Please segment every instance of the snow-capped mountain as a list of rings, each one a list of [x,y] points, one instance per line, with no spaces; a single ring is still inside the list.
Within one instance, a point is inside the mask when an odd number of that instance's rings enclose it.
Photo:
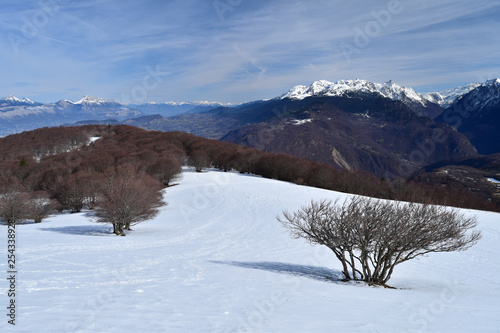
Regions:
[[[491,154],[500,152],[500,131],[498,130],[500,125],[500,79],[491,79],[455,99],[453,103],[448,107],[439,121],[447,122],[454,126],[461,132],[465,134],[481,154]]]
[[[471,83],[463,87],[459,87],[452,89],[447,90],[440,92],[434,92],[423,94],[424,98],[431,102],[439,105],[445,108],[451,105],[455,100],[482,85],[479,83]]]
[[[471,101],[469,103],[474,110],[475,111],[479,111],[486,108],[500,104],[500,78],[488,80],[484,83],[479,85],[467,93],[460,96],[459,99],[466,97]],[[454,100],[458,102],[458,99]]]
[[[324,80],[315,81],[312,85],[308,86],[300,85],[294,87],[285,94],[279,97],[282,99],[288,98],[290,99],[301,100],[307,97],[316,96],[331,96],[340,97],[344,96],[348,97],[354,93],[374,94],[394,100],[416,102],[425,106],[427,101],[421,95],[417,93],[411,88],[403,87],[391,81],[383,83],[375,83],[364,80],[357,79],[355,80],[342,80],[335,82],[331,82]]]
[[[98,120],[115,119],[121,121],[127,119],[138,117],[144,115],[140,110],[123,105],[114,101],[108,101],[101,98],[86,96],[76,102],[67,99],[54,103],[43,104],[34,102],[28,99],[21,99],[11,96],[0,100],[0,136],[24,131],[47,126],[57,126],[65,124],[88,120]]]
[[[357,79],[355,80],[342,80],[335,82],[323,80],[316,81],[309,86],[301,85],[297,85],[284,94],[278,97],[280,99],[302,100],[308,97],[317,96],[349,97],[352,98],[361,97],[365,94],[379,96],[402,102],[418,114],[434,118],[441,114],[443,110],[449,107],[464,96],[470,93],[474,93],[477,104],[483,107],[497,103],[500,99],[500,92],[498,88],[500,85],[500,79],[492,79],[482,83],[472,83],[465,86],[438,92],[433,92],[422,94],[417,93],[414,89],[407,87],[403,87],[392,81],[388,81],[384,83],[375,83],[364,80]]]
[[[72,103],[76,105],[91,106],[97,106],[105,104],[121,105],[121,104],[113,100],[106,100],[102,98],[87,95],[82,98],[76,102]]]
[[[41,105],[41,103],[34,102],[27,98],[17,98],[16,96],[10,95],[12,96],[5,97],[0,99],[0,107],[15,106],[30,106]]]

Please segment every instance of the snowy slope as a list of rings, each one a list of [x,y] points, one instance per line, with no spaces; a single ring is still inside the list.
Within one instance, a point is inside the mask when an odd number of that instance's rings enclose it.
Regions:
[[[466,86],[462,87],[461,86],[456,88],[447,90],[440,92],[434,92],[422,95],[428,100],[443,107],[447,107],[451,105],[456,100],[462,96],[482,85],[479,83],[471,83]]]
[[[82,214],[54,216],[41,224],[17,226],[18,262],[18,320],[15,329],[8,325],[4,314],[0,323],[0,332],[313,332],[497,332],[500,325],[500,283],[497,277],[500,270],[500,214],[477,212],[484,238],[468,252],[437,254],[398,266],[390,282],[397,290],[370,287],[360,284],[339,282],[339,265],[331,253],[319,246],[312,247],[301,240],[291,239],[274,217],[284,209],[293,210],[313,199],[330,198],[345,198],[344,194],[251,176],[211,171],[202,174],[186,171],[179,185],[166,190],[165,198],[169,203],[155,220],[139,225],[125,237],[111,235],[109,226],[93,224]],[[0,270],[6,271],[6,245],[4,232],[0,254]],[[7,281],[3,278],[0,283],[1,305],[5,310]]]

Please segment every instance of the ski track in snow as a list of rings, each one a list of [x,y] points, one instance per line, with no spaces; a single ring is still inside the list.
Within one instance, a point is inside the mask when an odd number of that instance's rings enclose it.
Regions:
[[[340,265],[325,247],[308,245],[305,241],[291,238],[275,217],[285,210],[294,211],[311,200],[345,198],[347,194],[301,186],[253,176],[213,171],[198,173],[186,171],[179,185],[167,189],[164,196],[168,203],[156,219],[138,225],[125,237],[112,236],[110,226],[92,223],[84,213],[53,216],[42,223],[17,226],[17,316],[15,328],[8,324],[4,313],[0,323],[0,332],[323,332],[497,332],[500,325],[500,285],[498,281],[500,242],[500,214],[463,210],[469,214],[477,214],[484,239],[467,252],[434,254],[399,265],[388,283],[398,290],[369,287],[363,284],[341,282]],[[5,313],[8,300],[6,278],[0,282],[0,304]],[[6,242],[2,239],[0,270],[7,272]]]

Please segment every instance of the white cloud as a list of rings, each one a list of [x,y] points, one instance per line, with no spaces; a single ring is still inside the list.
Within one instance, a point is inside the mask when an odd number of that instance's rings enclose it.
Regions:
[[[159,65],[171,74],[148,97],[157,100],[192,100],[207,99],[225,102],[239,102],[276,96],[297,84],[307,84],[318,79],[336,80],[346,78],[363,78],[379,82],[391,79],[408,86],[440,86],[477,80],[481,76],[500,76],[497,56],[500,52],[498,32],[500,24],[494,17],[500,15],[500,8],[490,1],[460,2],[448,0],[401,1],[403,11],[391,17],[390,24],[380,28],[380,32],[348,62],[338,48],[341,43],[353,43],[357,29],[363,30],[374,19],[371,13],[386,10],[389,2],[376,2],[365,0],[343,1],[320,0],[314,1],[244,1],[220,18],[211,1],[141,1],[94,1],[70,2],[48,21],[26,45],[22,44],[20,54],[13,54],[7,39],[0,40],[0,47],[8,52],[0,53],[0,62],[11,64],[4,71],[0,91],[10,91],[14,82],[29,82],[36,86],[16,87],[16,94],[30,97],[68,93],[67,87],[81,90],[59,98],[77,98],[83,92],[109,98],[115,97],[141,83],[147,66]],[[21,29],[25,18],[30,18],[39,8],[31,2],[19,4],[11,1],[0,16],[0,36]]]

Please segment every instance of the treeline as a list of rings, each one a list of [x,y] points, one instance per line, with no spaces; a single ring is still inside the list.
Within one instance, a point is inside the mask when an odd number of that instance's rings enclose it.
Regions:
[[[133,168],[136,174],[146,175],[165,187],[181,175],[181,165],[190,164],[198,171],[211,166],[226,171],[235,170],[242,173],[249,173],[298,184],[380,198],[489,210],[500,210],[499,205],[477,197],[470,193],[452,188],[439,188],[404,180],[380,180],[365,172],[339,171],[325,164],[321,164],[283,154],[266,153],[250,147],[203,138],[180,132],[167,132],[147,131],[134,127],[121,125],[117,126],[90,125],[77,127],[46,128],[0,138],[0,210],[6,212],[6,199],[16,193],[24,198],[24,202],[44,202],[39,211],[45,212],[54,209],[78,212],[85,207],[92,209],[97,206],[102,195],[102,186],[120,170]],[[7,220],[8,214],[1,214],[0,219]],[[42,221],[39,216],[36,221]]]

